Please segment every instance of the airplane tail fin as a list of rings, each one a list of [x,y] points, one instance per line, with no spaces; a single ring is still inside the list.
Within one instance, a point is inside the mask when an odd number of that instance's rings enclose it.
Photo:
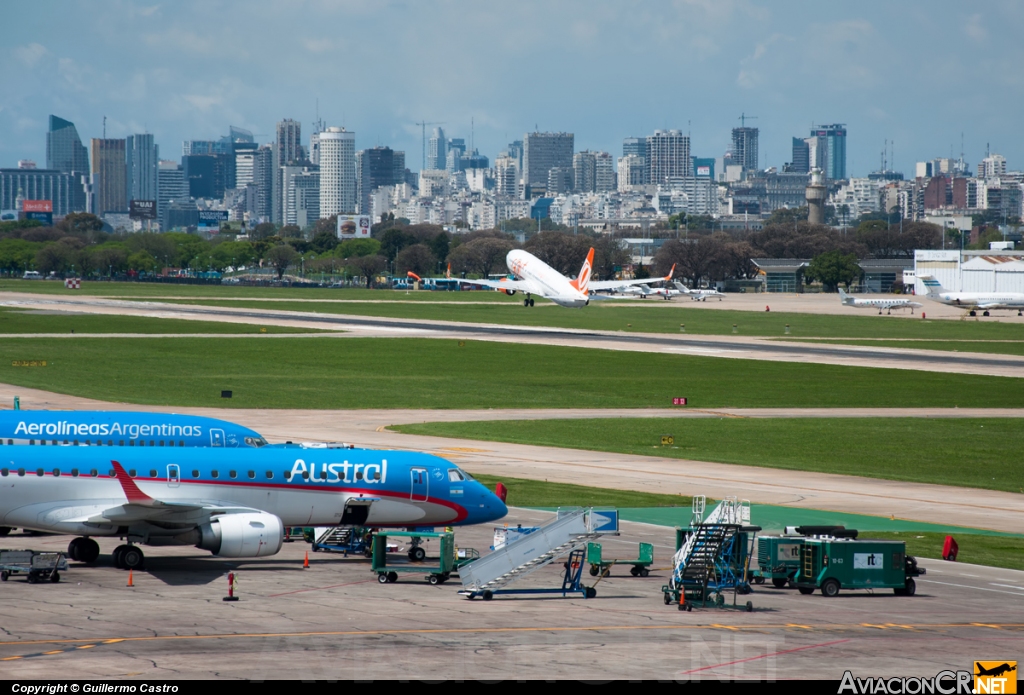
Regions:
[[[842,304],[846,304],[850,297],[842,288],[839,288],[838,291]]]
[[[689,289],[679,281],[675,281],[673,284],[681,293],[685,294],[689,294]]]
[[[451,279],[451,265],[452,264],[448,263],[445,277],[448,279]]]
[[[588,292],[589,281],[591,276],[593,261],[595,252],[592,246],[578,276],[575,280],[570,281],[570,284],[582,293],[587,294]]]
[[[925,287],[928,296],[936,296],[944,290],[944,289],[937,279],[931,275],[918,276]]]
[[[674,274],[674,272],[676,268],[676,264],[673,264],[668,274],[663,278],[666,282],[671,281]]]

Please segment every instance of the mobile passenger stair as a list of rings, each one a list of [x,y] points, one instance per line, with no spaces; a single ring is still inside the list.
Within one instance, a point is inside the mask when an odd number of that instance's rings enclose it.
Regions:
[[[748,600],[744,606],[737,606],[736,594],[747,594],[751,591],[748,576],[750,554],[754,537],[759,528],[750,526],[750,504],[748,500],[738,500],[734,497],[725,498],[704,518],[706,500],[704,496],[696,496],[693,501],[691,525],[685,540],[673,558],[673,571],[669,584],[663,587],[665,605],[677,604],[680,611],[690,611],[697,602],[702,608],[709,604],[720,608],[725,606],[724,592],[731,590],[733,594],[733,605],[752,612],[753,604]]]
[[[367,528],[356,526],[340,526],[336,527],[314,527],[307,538],[311,544],[313,552],[319,552],[323,551],[343,553],[346,558],[350,553],[367,557],[372,557],[371,545],[372,537]]]
[[[582,585],[582,573],[585,562],[585,550],[587,543],[601,536],[618,534],[618,514],[616,510],[597,510],[590,508],[559,509],[556,519],[534,531],[502,546],[490,554],[460,568],[459,573],[464,588],[458,593],[469,599],[480,597],[486,601],[499,594],[527,594],[560,593],[564,596],[570,593],[578,593],[585,598],[596,597],[596,589]],[[508,589],[504,588],[563,557],[567,555],[561,588]]]

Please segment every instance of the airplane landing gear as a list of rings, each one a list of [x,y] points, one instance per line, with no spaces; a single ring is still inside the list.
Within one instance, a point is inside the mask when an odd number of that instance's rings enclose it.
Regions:
[[[72,560],[89,564],[94,563],[98,558],[100,550],[98,543],[93,539],[85,537],[74,538],[69,544],[67,556]]]
[[[969,312],[969,316],[974,317],[977,315],[976,312],[977,311],[971,310]]]
[[[117,547],[112,554],[115,567],[126,570],[141,569],[144,562],[144,554],[137,546],[125,544]]]
[[[985,310],[982,315],[988,317],[986,316],[990,316],[990,315],[989,311]]]
[[[524,307],[533,307],[534,305],[534,300],[528,295],[527,294],[527,298],[524,299]]]

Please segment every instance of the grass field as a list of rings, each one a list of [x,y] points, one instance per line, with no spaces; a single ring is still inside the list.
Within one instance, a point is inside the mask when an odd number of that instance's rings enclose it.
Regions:
[[[794,470],[802,470],[1017,492],[1024,492],[1024,470],[1019,463],[1024,446],[1024,422],[1015,419],[833,418],[750,418],[696,419],[632,418],[614,419],[432,423],[393,426],[398,432],[679,458]],[[661,446],[662,435],[673,435],[675,445]]]
[[[906,407],[925,406],[1024,407],[1024,395],[1018,379],[969,375],[660,354],[648,354],[551,346],[408,338],[281,338],[271,340],[225,341],[214,338],[122,338],[98,341],[14,337],[0,342],[0,382],[113,401],[168,405],[221,406],[220,390],[234,390],[233,408],[329,408],[666,407],[675,396],[688,396],[692,407]],[[11,360],[47,360],[49,366],[40,370],[11,367]]]
[[[1024,538],[967,534],[959,534],[955,536],[959,546],[958,562],[999,567],[1024,571]],[[907,545],[907,553],[918,557],[940,559],[945,535],[940,533],[900,532],[887,533],[881,532],[864,533],[860,538],[905,541]]]
[[[592,507],[684,507],[689,510],[693,498],[677,495],[668,495],[616,490],[577,485],[477,474],[472,474],[475,478],[493,491],[497,482],[502,482],[508,490],[506,502],[512,506],[553,508],[571,506]]]
[[[1024,339],[1015,340],[1011,339],[997,340],[964,340],[958,341],[946,340],[942,341],[924,339],[902,340],[825,340],[809,339],[808,342],[828,344],[858,345],[876,347],[935,350],[951,352],[969,352],[1016,355],[1024,355]],[[1020,335],[1024,335],[1024,330],[1018,329]]]
[[[890,317],[749,311],[697,308],[663,302],[613,302],[593,303],[584,309],[566,309],[546,302],[528,310],[518,302],[503,302],[496,305],[421,303],[400,301],[319,303],[247,300],[243,301],[192,300],[173,300],[191,304],[372,316],[527,326],[547,326],[595,330],[679,334],[683,323],[687,334],[732,335],[734,323],[739,336],[806,338],[831,338],[844,343],[866,338],[914,339],[939,341],[962,340],[1022,340],[1024,331],[1020,325],[994,322],[987,323],[944,320],[909,320],[899,317]],[[429,293],[436,302],[454,296],[486,297],[497,293]],[[791,333],[784,333],[788,323]]]
[[[109,315],[98,315],[57,312],[33,313],[18,309],[0,308],[0,334],[51,333],[69,334],[73,332],[85,334],[130,333],[146,334],[179,333],[242,334],[258,334],[262,332],[276,334],[319,332],[314,329],[268,326],[263,327],[250,324]]]

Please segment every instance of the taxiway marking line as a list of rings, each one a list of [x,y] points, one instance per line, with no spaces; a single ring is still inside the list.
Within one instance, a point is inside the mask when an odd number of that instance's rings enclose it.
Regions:
[[[784,650],[727,662],[685,671],[679,672],[678,675],[685,675],[732,665],[781,655],[843,643],[851,641],[848,639],[842,639],[823,643]]]
[[[173,641],[250,638],[342,637],[405,635],[484,634],[503,634],[550,632],[600,632],[691,630],[717,630],[762,631],[768,629],[793,629],[791,624],[752,624],[743,625],[660,625],[551,627],[455,628],[328,631],[247,633],[218,633],[202,635],[175,635],[80,639],[61,639],[18,641],[0,641],[0,647],[20,646],[44,644],[74,644],[86,642],[91,643],[77,648],[82,649],[95,647],[99,643],[128,642]],[[902,626],[917,629],[941,629],[983,627],[998,629],[1024,629],[1024,623],[996,624],[966,623],[937,623]],[[849,630],[863,630],[863,624],[823,624],[815,626],[798,626],[806,629],[826,631]]]
[[[998,593],[1010,595],[1024,596],[1024,592],[1014,592],[975,586],[944,582],[933,580],[918,579],[918,581],[938,584],[957,587]]]

